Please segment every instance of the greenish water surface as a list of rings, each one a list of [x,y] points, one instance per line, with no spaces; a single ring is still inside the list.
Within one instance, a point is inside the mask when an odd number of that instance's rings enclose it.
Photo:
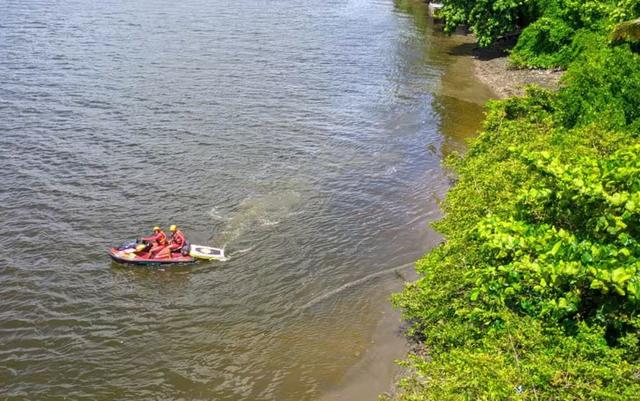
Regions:
[[[392,371],[374,366],[388,366],[404,351],[397,337],[397,318],[388,319],[388,295],[399,287],[410,268],[403,269],[440,240],[427,226],[439,213],[437,205],[450,183],[440,161],[477,128],[488,91],[472,78],[470,60],[457,54],[466,49],[462,39],[442,37],[426,20],[424,3],[383,0],[299,1],[202,1],[6,1],[0,14],[0,158],[4,166],[0,190],[0,217],[4,231],[0,241],[0,399],[144,400],[148,399],[265,400],[368,399],[392,382]],[[163,269],[127,268],[110,263],[105,248],[149,230],[154,224],[181,226],[192,242],[225,247],[229,262]]]

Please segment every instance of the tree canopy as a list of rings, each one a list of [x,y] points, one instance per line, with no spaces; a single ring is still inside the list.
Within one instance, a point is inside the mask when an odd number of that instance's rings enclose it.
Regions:
[[[638,41],[638,22],[633,20],[640,17],[640,0],[444,0],[442,15],[445,20],[445,30],[452,32],[460,25],[467,25],[477,35],[478,43],[486,47],[504,35],[519,34],[518,41],[512,52],[512,60],[516,66],[540,68],[565,67],[585,48],[585,40],[606,42],[609,36],[616,40]]]

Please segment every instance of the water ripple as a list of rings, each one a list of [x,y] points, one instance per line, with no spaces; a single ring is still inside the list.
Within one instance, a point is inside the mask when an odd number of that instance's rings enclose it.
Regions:
[[[0,200],[2,226],[0,265],[0,399],[119,399],[311,400],[336,383],[355,361],[354,350],[364,348],[391,286],[403,281],[391,274],[439,240],[426,226],[449,182],[440,167],[439,115],[430,106],[443,66],[429,62],[429,46],[411,21],[386,0],[241,1],[229,4],[218,1],[189,0],[167,4],[158,0],[93,2],[85,0],[62,2],[8,0],[0,16],[0,155],[3,165]],[[124,268],[108,261],[106,247],[148,231],[154,225],[179,224],[193,242],[226,247],[230,262],[161,269]]]

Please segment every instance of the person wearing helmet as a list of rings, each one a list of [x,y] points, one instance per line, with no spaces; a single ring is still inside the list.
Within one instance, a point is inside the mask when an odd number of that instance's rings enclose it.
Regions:
[[[154,234],[150,236],[142,238],[143,241],[146,241],[150,243],[155,247],[156,246],[165,246],[168,244],[167,239],[167,237],[163,230],[158,226],[155,226],[153,229]]]
[[[156,226],[153,228],[154,234],[150,236],[142,238],[142,240],[152,245],[149,251],[149,257],[152,258],[158,257],[163,249],[167,248],[168,244],[167,237],[163,230],[160,227]]]
[[[186,239],[183,233],[178,229],[176,225],[171,225],[169,230],[173,233],[169,242],[169,247],[172,252],[182,252],[185,247],[187,243]]]

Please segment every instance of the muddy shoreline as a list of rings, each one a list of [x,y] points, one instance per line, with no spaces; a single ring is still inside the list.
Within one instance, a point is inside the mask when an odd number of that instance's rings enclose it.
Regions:
[[[514,45],[513,39],[503,41],[487,48],[479,48],[477,45],[472,51],[473,63],[476,77],[490,88],[498,98],[504,98],[523,95],[526,86],[533,84],[549,89],[557,89],[563,74],[562,70],[555,69],[551,70],[535,69],[516,69],[511,66],[508,57],[508,50]]]

